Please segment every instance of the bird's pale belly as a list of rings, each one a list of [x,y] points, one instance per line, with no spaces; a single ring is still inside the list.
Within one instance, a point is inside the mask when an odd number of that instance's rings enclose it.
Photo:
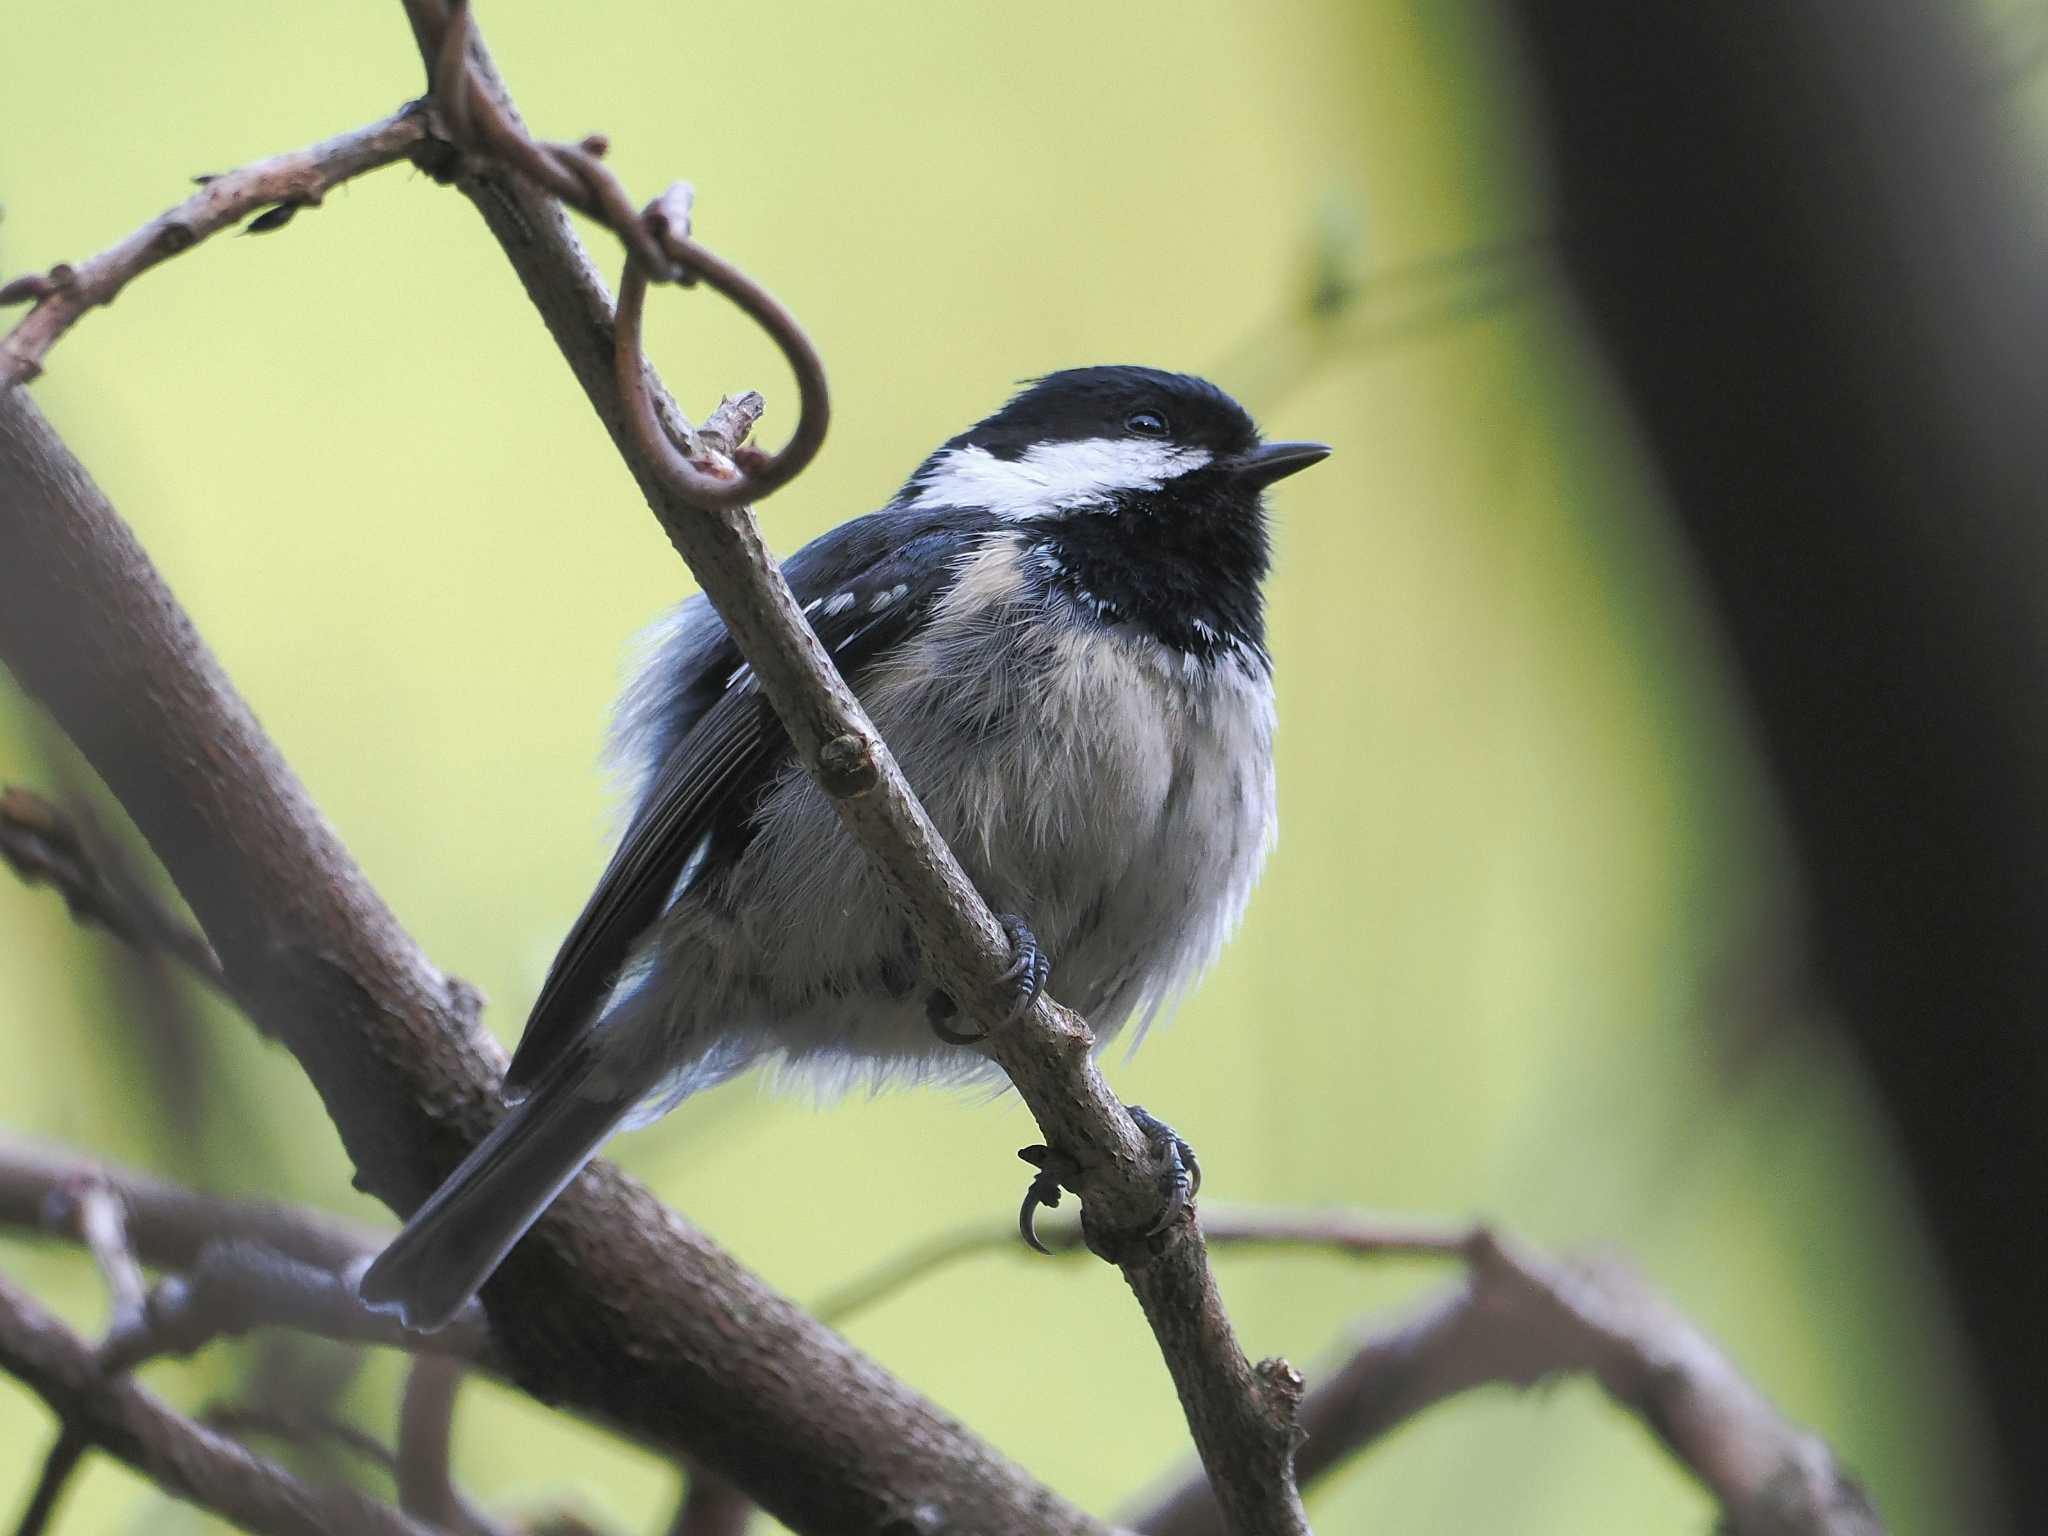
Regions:
[[[1105,1041],[1139,1011],[1156,1008],[1212,959],[1242,911],[1273,835],[1272,692],[1261,666],[1231,656],[1197,667],[1145,637],[1048,625],[1023,644],[1018,637],[939,625],[918,643],[931,651],[867,682],[863,701],[901,762],[945,766],[914,788],[990,906],[1024,919],[1052,958],[1051,994],[1081,1011]],[[939,1042],[926,1016],[930,990],[906,921],[877,874],[809,777],[792,769],[765,797],[739,883],[712,900],[682,903],[663,924],[659,1034],[670,1060],[723,1036],[731,1070],[773,1054],[828,1080],[978,1076],[986,1069],[980,1053]],[[927,666],[974,678],[974,686],[935,694],[901,682]]]

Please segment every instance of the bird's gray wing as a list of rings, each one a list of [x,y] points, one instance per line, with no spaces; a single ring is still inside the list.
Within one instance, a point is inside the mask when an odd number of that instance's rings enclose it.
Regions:
[[[790,748],[785,733],[728,636],[699,655],[691,675],[677,679],[673,692],[680,730],[650,779],[624,838],[554,960],[508,1070],[506,1089],[522,1096],[583,1034],[612,989],[639,939],[664,913],[693,857],[705,852],[707,865],[743,850],[760,792],[776,775]],[[979,531],[948,520],[891,511],[847,523],[807,545],[783,567],[818,636],[856,689],[863,668],[919,630]]]

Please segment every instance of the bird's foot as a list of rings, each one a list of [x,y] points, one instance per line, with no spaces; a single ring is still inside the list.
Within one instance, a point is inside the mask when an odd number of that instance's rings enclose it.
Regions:
[[[1002,914],[997,918],[1011,942],[1013,959],[998,979],[998,987],[1009,1006],[1003,1021],[1004,1027],[1015,1024],[1029,1012],[1045,989],[1052,964],[1032,929],[1015,914]],[[930,1028],[944,1042],[956,1045],[976,1045],[987,1038],[987,1032],[954,1029],[949,1022],[959,1014],[958,1006],[950,994],[936,990],[927,998],[927,1017]]]
[[[1169,1125],[1138,1105],[1127,1105],[1125,1110],[1146,1140],[1162,1170],[1160,1181],[1163,1199],[1162,1212],[1145,1234],[1149,1237],[1158,1235],[1179,1219],[1199,1192],[1202,1179],[1201,1166],[1192,1146]]]
[[[1015,914],[1000,914],[998,920],[1012,944],[1012,962],[998,978],[998,986],[1007,990],[1010,1005],[1004,1020],[1004,1027],[1014,1025],[1029,1013],[1045,990],[1051,970],[1051,961],[1031,928]]]
[[[1201,1188],[1201,1165],[1191,1145],[1168,1125],[1138,1105],[1126,1105],[1126,1112],[1147,1142],[1160,1168],[1162,1211],[1143,1235],[1148,1238],[1159,1235],[1184,1215]],[[1026,1244],[1040,1253],[1051,1253],[1035,1232],[1035,1215],[1040,1208],[1057,1208],[1064,1191],[1079,1193],[1079,1164],[1071,1155],[1041,1144],[1019,1149],[1019,1157],[1039,1170],[1029,1186],[1019,1211],[1019,1232]]]

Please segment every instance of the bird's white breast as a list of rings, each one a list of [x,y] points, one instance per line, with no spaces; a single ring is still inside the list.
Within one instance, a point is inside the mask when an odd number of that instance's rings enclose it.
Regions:
[[[1210,962],[1242,913],[1274,833],[1273,696],[1261,662],[1232,652],[1199,666],[1141,633],[1081,623],[1023,580],[1024,536],[1004,532],[972,554],[922,632],[863,679],[862,700],[938,827],[990,905],[1029,923],[1053,961],[1052,994],[1081,1011],[1104,1040],[1143,1009],[1147,1016]],[[724,915],[680,906],[663,925],[664,982],[673,989],[672,1039],[705,1030],[736,1031],[831,1080],[894,1074],[973,1076],[986,1065],[980,1054],[940,1043],[930,1029],[909,930],[887,887],[810,778],[793,765],[763,799],[746,862],[747,877]]]

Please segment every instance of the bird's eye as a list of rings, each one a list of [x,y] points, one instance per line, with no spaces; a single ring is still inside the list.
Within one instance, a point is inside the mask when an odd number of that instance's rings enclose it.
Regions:
[[[1125,424],[1127,431],[1137,435],[1151,437],[1163,437],[1167,435],[1169,427],[1165,417],[1156,411],[1145,410],[1135,413],[1128,418]]]

